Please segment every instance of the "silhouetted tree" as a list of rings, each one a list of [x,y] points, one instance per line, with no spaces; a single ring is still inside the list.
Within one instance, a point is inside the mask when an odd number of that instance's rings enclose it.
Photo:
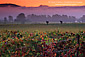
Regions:
[[[53,19],[55,23],[55,21],[58,22],[60,21],[62,16],[57,14],[53,15],[52,16],[52,21]]]
[[[68,16],[68,15],[59,15],[59,14],[56,14],[51,16],[49,14],[47,17],[46,15],[36,15],[36,14],[31,14],[31,15],[28,15],[26,19],[28,20],[29,19],[30,21],[39,22],[39,21],[43,21],[46,22],[46,20],[52,21],[52,22],[60,22],[61,19],[63,22],[75,22],[76,18],[75,16]],[[83,18],[85,18],[84,16]],[[83,19],[84,20],[84,19]]]
[[[61,25],[63,22],[64,21],[60,21]]]
[[[67,15],[62,15],[62,19],[61,20],[65,22],[69,22],[70,19],[69,18]]]
[[[69,16],[68,22],[75,22],[77,20],[75,16]]]
[[[8,23],[7,22],[7,18],[5,16],[4,18],[4,24]]]
[[[37,22],[41,22],[42,21],[43,22],[44,20],[45,22],[47,18],[46,15],[42,15],[30,14],[32,15],[28,15],[27,18],[28,19],[31,21]]]
[[[13,22],[13,17],[11,16],[7,17],[9,18],[9,22]]]
[[[26,20],[25,14],[24,13],[20,13],[17,17],[16,20],[18,22],[22,22],[20,23],[24,24]]]
[[[85,22],[85,15],[83,15],[80,19],[80,21]]]
[[[46,21],[46,22],[48,26],[49,21]]]

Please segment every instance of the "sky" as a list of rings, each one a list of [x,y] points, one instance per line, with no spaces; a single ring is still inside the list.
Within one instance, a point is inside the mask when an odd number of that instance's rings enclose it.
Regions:
[[[55,6],[83,6],[84,5],[85,7],[85,0],[0,0],[0,4],[6,3],[10,3],[22,6],[26,6],[25,7],[21,7],[17,8],[18,7],[14,8],[16,7],[13,8],[9,7],[2,7],[4,8],[0,7],[0,19],[4,19],[2,18],[7,17],[10,15],[14,17],[15,19],[16,17],[19,13],[25,13],[26,16],[30,14],[46,15],[60,14],[60,15],[64,14],[70,16],[74,16],[78,18],[79,18],[84,15],[85,15],[85,8],[80,9],[82,8],[67,8],[69,9],[65,8],[67,9],[63,8],[65,9],[60,8],[62,9],[58,8],[60,9],[56,8],[49,9],[45,8],[41,8],[41,7],[36,9],[36,6],[37,7],[41,5]],[[27,8],[29,7],[35,7],[35,8]]]
[[[0,0],[0,4],[5,3],[11,3],[16,4],[21,6],[30,7],[35,7],[41,5],[56,6],[81,6],[85,5],[85,0]]]

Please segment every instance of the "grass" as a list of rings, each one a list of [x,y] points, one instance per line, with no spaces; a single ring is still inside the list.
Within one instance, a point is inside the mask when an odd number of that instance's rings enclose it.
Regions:
[[[63,32],[67,32],[65,31],[72,32],[77,32],[83,30],[81,31],[85,31],[85,23],[72,23],[60,24],[56,23],[58,24],[48,24],[50,25],[42,24],[0,24],[0,30],[18,30],[23,31],[21,30],[26,31],[32,32],[37,30],[40,31],[50,31],[59,30]]]

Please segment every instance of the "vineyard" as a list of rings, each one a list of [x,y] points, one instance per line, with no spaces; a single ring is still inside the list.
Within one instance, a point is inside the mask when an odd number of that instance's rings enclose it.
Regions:
[[[66,32],[62,32],[58,31],[54,30],[56,31],[50,31],[52,32],[48,31],[43,32],[37,31],[36,31],[29,33],[29,31],[13,31],[3,30],[5,31],[0,31],[0,57],[76,57],[77,55],[80,56],[84,56],[85,50],[85,32],[83,31],[79,31],[78,33]],[[78,42],[78,36],[79,38],[79,45]]]

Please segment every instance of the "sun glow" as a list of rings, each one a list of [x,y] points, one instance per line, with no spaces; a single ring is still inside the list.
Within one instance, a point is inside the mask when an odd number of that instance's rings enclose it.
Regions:
[[[32,7],[30,6],[35,7],[41,5],[56,6],[81,6],[85,5],[85,0],[0,0],[0,3],[11,3],[16,4],[21,6]]]

